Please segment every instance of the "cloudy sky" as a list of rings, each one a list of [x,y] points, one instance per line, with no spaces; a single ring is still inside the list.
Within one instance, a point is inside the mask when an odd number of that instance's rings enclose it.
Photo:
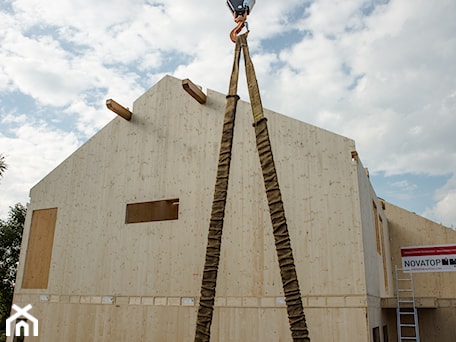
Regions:
[[[250,30],[249,43],[265,107],[354,139],[363,164],[369,168],[372,182],[379,197],[448,226],[456,226],[456,1],[452,0],[308,0],[258,0],[249,18]],[[112,98],[127,106],[166,74],[189,79],[206,87],[226,94],[234,47],[228,36],[234,22],[224,0],[58,0],[2,0],[0,4],[0,151],[6,158],[9,168],[0,183],[0,218],[5,218],[9,207],[18,202],[27,203],[29,189],[113,118],[114,114],[105,108],[105,99]],[[247,100],[245,81],[240,78],[240,97]]]

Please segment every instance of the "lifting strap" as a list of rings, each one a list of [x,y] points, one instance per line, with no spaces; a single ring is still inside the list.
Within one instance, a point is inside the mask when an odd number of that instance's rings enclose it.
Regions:
[[[252,61],[251,61],[245,34],[237,35],[234,60],[226,106],[215,188],[209,229],[205,263],[202,281],[201,294],[196,326],[195,342],[210,342],[210,330],[214,306],[217,274],[220,257],[220,251],[229,175],[236,108],[239,98],[236,94],[238,79],[241,47],[244,57],[246,74],[256,137],[256,142],[260,160],[272,224],[276,248],[292,337],[294,342],[310,342],[291,246],[282,200],[267,127],[267,121],[264,116],[259,89]]]

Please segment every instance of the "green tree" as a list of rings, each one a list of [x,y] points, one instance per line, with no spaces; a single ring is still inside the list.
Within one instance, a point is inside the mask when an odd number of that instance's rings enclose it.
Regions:
[[[5,157],[1,154],[0,155],[0,177],[2,177],[7,168],[7,165],[5,161]]]
[[[7,220],[0,220],[0,323],[0,342],[5,341],[5,333],[6,319],[9,317],[12,303],[17,268],[19,257],[26,212],[26,208],[19,203],[10,208]]]

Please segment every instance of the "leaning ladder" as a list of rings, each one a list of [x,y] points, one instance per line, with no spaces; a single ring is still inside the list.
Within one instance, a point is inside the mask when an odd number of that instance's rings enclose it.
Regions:
[[[395,269],[396,277],[396,289],[397,307],[396,311],[397,319],[397,324],[398,342],[407,341],[413,341],[420,342],[417,309],[416,310],[413,277],[412,272],[406,272],[402,269],[397,267],[397,264]]]
[[[266,120],[264,116],[258,85],[249,52],[245,33],[237,37],[233,67],[227,99],[217,173],[208,236],[205,265],[202,280],[200,301],[196,325],[195,342],[210,342],[210,330],[216,293],[216,284],[219,262],[228,185],[236,108],[238,100],[237,89],[240,55],[242,50],[244,57],[246,74],[256,137],[256,141],[267,197],[272,224],[288,315],[291,333],[294,342],[310,342],[309,337],[290,241],[283,205],[270,143]]]

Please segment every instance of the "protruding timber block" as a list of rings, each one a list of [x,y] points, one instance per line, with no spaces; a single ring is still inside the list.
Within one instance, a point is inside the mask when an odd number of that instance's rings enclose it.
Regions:
[[[108,109],[109,109],[123,118],[128,121],[131,120],[132,115],[133,113],[128,109],[124,107],[118,103],[111,99],[107,99],[109,100],[106,100],[106,105]]]
[[[353,162],[357,164],[359,163],[359,156],[357,152],[358,151],[353,151],[351,152],[352,160]]]
[[[205,104],[207,99],[207,97],[198,86],[193,83],[188,79],[186,79],[182,81],[182,85],[185,91],[201,104]]]

